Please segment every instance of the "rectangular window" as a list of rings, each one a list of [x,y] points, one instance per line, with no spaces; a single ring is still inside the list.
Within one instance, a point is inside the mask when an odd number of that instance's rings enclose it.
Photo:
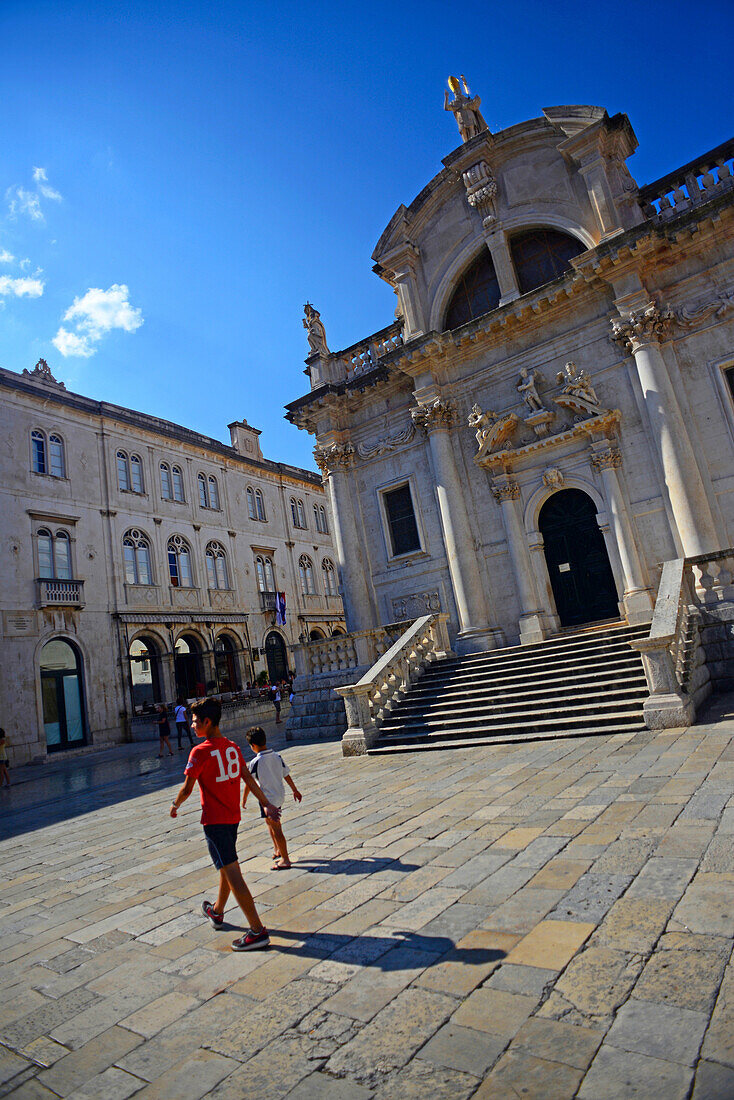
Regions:
[[[734,366],[731,366],[723,370],[724,378],[732,401],[734,404]]]
[[[384,493],[384,501],[392,547],[392,554],[396,556],[421,549],[420,541],[409,484],[397,488]]]
[[[179,502],[184,502],[184,493],[183,478],[181,469],[175,466],[174,466],[172,471],[173,483],[174,499]]]

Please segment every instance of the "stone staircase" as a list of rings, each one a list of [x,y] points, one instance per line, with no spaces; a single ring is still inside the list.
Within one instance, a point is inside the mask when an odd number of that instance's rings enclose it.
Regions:
[[[380,725],[380,737],[369,754],[384,754],[407,750],[447,748],[493,743],[634,732],[644,729],[643,704],[648,692],[641,656],[629,646],[630,641],[648,634],[649,626],[630,627],[621,622],[557,635],[540,643],[507,648],[493,652],[435,661]]]

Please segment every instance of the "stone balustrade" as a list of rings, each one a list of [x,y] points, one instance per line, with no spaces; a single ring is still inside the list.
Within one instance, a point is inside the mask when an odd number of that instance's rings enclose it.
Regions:
[[[84,607],[83,590],[83,580],[38,579],[38,589],[39,605],[43,607],[48,606],[69,606]]]
[[[402,344],[402,321],[396,321],[391,325],[342,351],[335,354],[336,366],[336,376],[349,380],[374,368],[382,357]]]
[[[734,138],[726,142],[679,169],[640,189],[639,198],[644,213],[648,218],[657,217],[664,220],[710,200],[734,185]]]
[[[297,677],[310,676],[341,671],[346,669],[371,666],[394,642],[410,624],[406,621],[344,635],[335,635],[327,639],[310,641],[292,647]]]
[[[734,547],[709,554],[672,560],[664,563],[649,635],[629,643],[641,653],[650,694],[644,705],[645,722],[648,728],[659,729],[688,725],[694,721],[698,709],[712,690],[730,690],[734,684]]]
[[[430,662],[445,656],[450,652],[446,612],[421,617],[406,626],[391,646],[381,655],[356,684],[337,687],[333,690],[344,699],[348,727],[342,739],[342,749],[345,756],[362,755],[376,742],[381,722]]]

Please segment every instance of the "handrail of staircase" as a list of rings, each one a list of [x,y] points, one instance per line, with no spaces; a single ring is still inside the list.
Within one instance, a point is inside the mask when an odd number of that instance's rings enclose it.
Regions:
[[[650,695],[643,706],[646,727],[652,729],[663,729],[689,725],[695,720],[696,711],[711,690],[710,675],[701,636],[705,615],[732,603],[734,598],[734,547],[693,557],[672,559],[663,563],[661,576],[649,635],[629,642],[641,655]]]
[[[447,627],[448,613],[423,615],[409,624],[390,648],[380,656],[356,684],[337,687],[333,690],[344,699],[348,726],[341,743],[344,755],[362,755],[373,746],[379,734],[379,726],[384,718],[424,670],[427,664],[451,654]]]

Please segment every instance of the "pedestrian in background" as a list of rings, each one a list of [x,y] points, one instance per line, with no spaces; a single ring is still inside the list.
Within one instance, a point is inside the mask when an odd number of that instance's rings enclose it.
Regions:
[[[182,752],[182,738],[185,731],[189,740],[190,746],[193,747],[193,740],[188,723],[187,714],[187,709],[182,698],[178,698],[174,714],[177,732],[178,746],[178,750]]]
[[[4,785],[9,786],[11,785],[9,777],[9,764],[7,750],[8,740],[6,735],[4,729],[0,728],[0,786]]]
[[[170,731],[169,718],[166,706],[162,703],[158,708],[158,717],[157,721],[159,738],[159,758],[162,758],[164,754],[163,749],[167,746],[170,757],[174,755],[170,744]]]

